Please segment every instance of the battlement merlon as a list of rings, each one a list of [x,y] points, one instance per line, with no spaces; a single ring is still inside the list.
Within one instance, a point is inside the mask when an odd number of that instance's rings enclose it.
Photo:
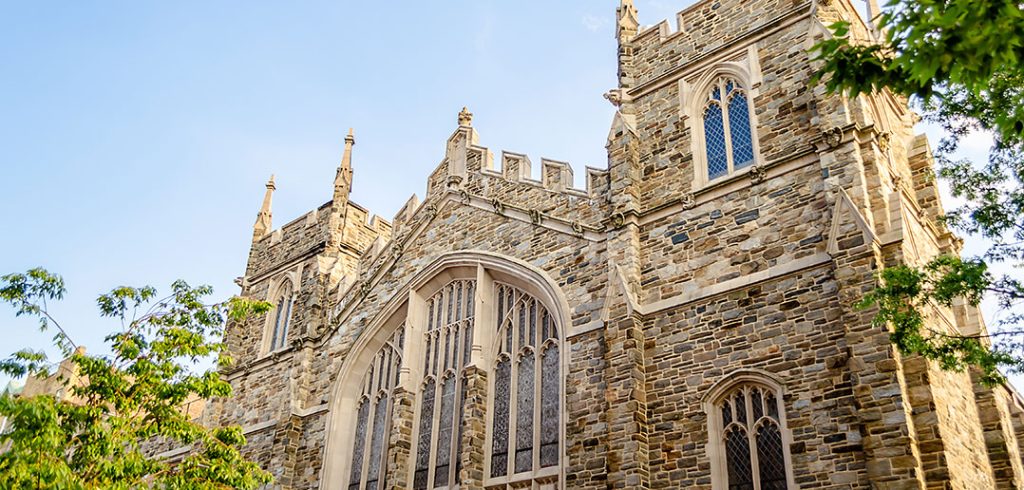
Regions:
[[[869,14],[874,18],[878,12],[877,1],[866,0],[839,0],[828,2],[809,0],[795,3],[791,0],[764,0],[756,3],[757,8],[752,10],[750,0],[701,0],[678,12],[673,22],[666,20],[629,30],[635,10],[627,0],[617,9],[620,25],[618,30],[620,87],[635,91],[674,76],[664,70],[670,66],[683,67],[699,63],[710,55],[734,45],[754,42],[795,24],[805,25],[809,33],[830,32],[826,26],[836,21],[843,20],[851,22],[851,36],[869,42],[879,36],[877,26],[865,20],[854,6],[852,2],[867,1]],[[671,64],[662,63],[666,59],[679,60]],[[709,36],[711,31],[722,35]],[[625,21],[627,29],[620,26]]]
[[[606,170],[587,168],[587,187],[582,189],[574,188],[572,167],[562,161],[541,159],[541,180],[531,178],[532,164],[525,154],[512,151],[501,151],[500,167],[495,165],[494,154],[486,147],[478,144],[479,136],[463,112],[459,127],[445,143],[444,158],[428,179],[426,201],[438,194],[448,190],[472,190],[495,191],[518,184],[524,184],[549,191],[552,197],[569,194],[574,197],[595,198],[607,191]],[[491,196],[501,198],[501,194]],[[480,186],[486,188],[475,189]]]

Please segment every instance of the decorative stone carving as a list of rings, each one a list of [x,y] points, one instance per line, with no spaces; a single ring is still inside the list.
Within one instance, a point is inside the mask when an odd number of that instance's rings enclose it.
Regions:
[[[822,131],[822,141],[830,148],[836,148],[841,144],[843,137],[843,132],[841,128],[837,127],[832,127]]]
[[[624,226],[625,222],[625,216],[623,212],[619,211],[614,213],[610,218],[612,227],[617,228]]]
[[[464,180],[462,176],[456,175],[449,175],[447,179],[447,185],[449,189],[454,189],[459,188]]]
[[[611,103],[614,107],[620,107],[623,102],[627,100],[628,96],[623,90],[619,88],[615,88],[610,90],[603,94],[603,97]]]
[[[391,246],[391,255],[396,259],[400,258],[404,250],[404,248],[401,242],[395,239]]]
[[[890,147],[891,139],[891,134],[887,132],[882,132],[877,134],[877,142],[879,149],[883,152],[887,152]]]
[[[531,221],[534,225],[538,225],[542,223],[543,219],[543,213],[536,209],[529,209],[528,212]]]
[[[358,293],[360,298],[364,298],[369,295],[372,288],[372,284],[371,284],[369,279],[362,283],[361,283],[358,289]]]
[[[427,204],[426,211],[426,215],[428,220],[432,219],[438,214],[438,209],[435,203],[431,202],[431,203]]]
[[[760,165],[755,165],[750,168],[749,174],[752,184],[758,184],[764,181],[767,177],[767,170],[764,166]]]
[[[574,233],[578,236],[583,236],[584,232],[584,228],[581,222],[577,221],[573,221],[571,224],[572,229]]]
[[[684,210],[692,209],[696,205],[694,193],[685,193],[679,200],[679,202],[682,206]]]
[[[499,199],[495,198],[491,202],[494,210],[497,214],[502,215],[505,209],[505,206]]]
[[[459,191],[460,200],[461,199],[463,203],[468,204],[471,200],[471,195],[464,189],[463,189]]]

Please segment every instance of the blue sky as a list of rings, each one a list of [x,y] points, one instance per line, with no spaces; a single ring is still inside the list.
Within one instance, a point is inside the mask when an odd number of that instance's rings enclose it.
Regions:
[[[277,174],[273,221],[277,227],[328,200],[347,127],[356,128],[354,200],[389,220],[413,192],[422,195],[427,175],[442,158],[445,139],[455,127],[457,111],[468,105],[484,146],[571,162],[581,183],[585,165],[605,166],[604,142],[613,109],[600,95],[615,85],[614,1],[504,2],[466,2],[128,2],[0,2],[0,166],[4,190],[0,195],[5,237],[0,242],[0,274],[42,265],[66,278],[70,297],[52,309],[80,343],[101,351],[102,336],[118,327],[96,316],[95,295],[116,286],[150,284],[165,289],[175,278],[214,286],[221,299],[238,291],[232,280],[243,273],[254,221],[269,174]],[[37,333],[34,322],[13,318],[0,308],[0,356],[23,347],[44,348],[50,335]],[[636,1],[642,24],[654,24],[694,1]]]

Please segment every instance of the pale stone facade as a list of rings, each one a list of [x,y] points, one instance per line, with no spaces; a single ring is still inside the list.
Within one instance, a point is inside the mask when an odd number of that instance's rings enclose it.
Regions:
[[[808,84],[815,67],[806,50],[838,19],[851,20],[857,38],[870,41],[874,30],[861,21],[849,0],[705,0],[679,13],[674,30],[667,21],[641,31],[633,3],[624,0],[617,11],[619,85],[605,96],[618,107],[607,138],[608,168],[587,170],[586,189],[573,189],[571,166],[542,159],[542,180],[531,180],[527,156],[482,148],[465,109],[420,203],[414,196],[389,223],[350,201],[354,136],[348,135],[331,201],[278,229],[271,227],[272,180],[256,225],[242,293],[276,304],[268,316],[229,327],[226,340],[238,364],[224,373],[236,389],[234,398],[209,404],[203,418],[209,424],[236,423],[246,428],[249,453],[276,476],[276,489],[429,488],[1021,488],[1024,484],[1020,442],[1024,432],[1022,401],[1010,387],[985,388],[966,373],[948,373],[920,359],[902,357],[889,343],[887,331],[871,326],[873,311],[854,308],[881,268],[900,260],[918,264],[939,253],[959,253],[960,242],[935,219],[942,213],[926,138],[913,133],[915,118],[900,98],[887,93],[848,99]],[[975,307],[931,311],[932,328],[976,332],[985,328]]]

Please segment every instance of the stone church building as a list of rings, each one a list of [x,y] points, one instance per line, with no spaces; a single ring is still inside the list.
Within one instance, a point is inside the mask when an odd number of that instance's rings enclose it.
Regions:
[[[817,66],[807,51],[838,19],[852,21],[853,37],[869,43],[878,33],[847,0],[704,0],[678,13],[676,19],[641,29],[633,2],[624,0],[617,9],[618,85],[605,95],[617,108],[607,135],[607,168],[587,168],[586,189],[573,188],[573,170],[567,163],[542,158],[537,181],[526,155],[483,147],[464,109],[420,201],[414,195],[390,222],[351,201],[355,138],[348,135],[330,201],[278,229],[271,225],[271,180],[255,228],[241,293],[276,305],[267,316],[229,326],[225,339],[237,364],[224,372],[236,396],[208,404],[202,419],[209,424],[241,424],[251,456],[275,475],[274,489],[666,489],[763,490],[809,488],[1022,488],[1023,403],[1010,386],[983,387],[968,373],[952,373],[893,350],[886,329],[872,325],[873,311],[854,308],[882,268],[903,261],[917,265],[940,253],[959,254],[962,242],[936,220],[943,212],[934,180],[929,147],[904,99],[887,92],[845,98],[808,83]],[[967,304],[929,311],[930,329],[978,334],[986,328],[977,309]]]

